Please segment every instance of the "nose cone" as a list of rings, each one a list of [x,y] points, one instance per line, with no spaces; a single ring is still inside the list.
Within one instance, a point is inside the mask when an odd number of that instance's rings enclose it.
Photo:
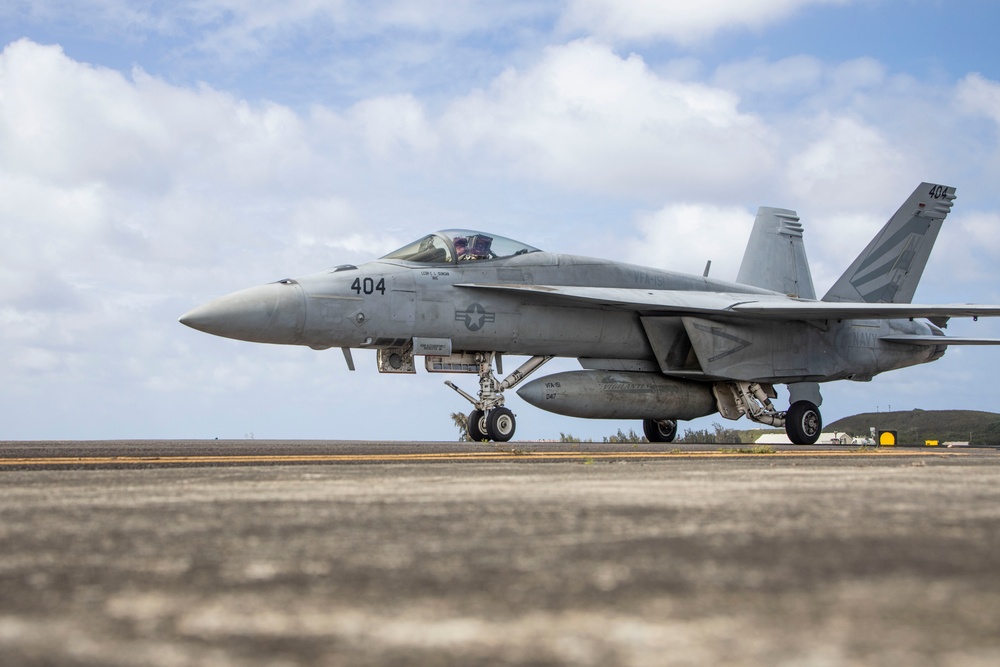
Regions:
[[[302,288],[294,281],[287,280],[250,288],[215,299],[199,306],[181,316],[179,322],[202,332],[224,337],[253,342],[285,344],[294,344],[300,339],[305,320],[305,300]]]

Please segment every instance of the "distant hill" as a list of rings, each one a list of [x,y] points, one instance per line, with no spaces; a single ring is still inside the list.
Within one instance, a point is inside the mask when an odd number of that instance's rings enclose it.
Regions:
[[[971,445],[990,446],[1000,445],[1000,414],[982,411],[954,410],[925,410],[915,409],[911,411],[864,413],[837,420],[822,427],[825,432],[837,431],[856,436],[867,435],[871,427],[881,430],[896,430],[900,444],[923,444],[926,440],[953,441],[968,441]]]

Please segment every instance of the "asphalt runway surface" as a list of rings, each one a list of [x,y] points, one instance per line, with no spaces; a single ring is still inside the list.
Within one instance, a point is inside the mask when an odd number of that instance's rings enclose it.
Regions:
[[[994,450],[777,448],[774,453],[740,453],[746,447],[509,443],[144,442],[0,443],[0,665],[1000,665],[1000,453]]]

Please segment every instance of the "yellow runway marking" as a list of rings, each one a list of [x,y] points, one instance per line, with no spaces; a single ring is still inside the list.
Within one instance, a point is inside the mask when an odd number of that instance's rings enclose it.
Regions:
[[[537,451],[531,452],[516,450],[511,451],[386,454],[252,455],[159,456],[29,457],[0,459],[0,467],[83,466],[121,465],[125,466],[150,465],[288,464],[321,463],[372,463],[551,460],[667,459],[720,458],[783,458],[915,456],[922,457],[968,455],[960,452],[912,450],[835,451],[829,450],[801,452],[783,450],[770,453],[748,453],[727,451],[673,452],[645,452],[639,451],[617,452]]]

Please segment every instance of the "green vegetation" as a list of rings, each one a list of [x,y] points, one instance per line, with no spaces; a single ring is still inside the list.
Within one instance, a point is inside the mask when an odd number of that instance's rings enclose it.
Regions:
[[[746,440],[744,434],[759,434],[759,431],[746,431],[724,428],[720,423],[713,423],[713,430],[701,429],[696,430],[690,429],[685,430],[684,434],[675,440],[679,443],[696,443],[701,444],[710,443],[752,443],[758,435]],[[618,428],[617,433],[602,438],[601,442],[611,444],[631,444],[648,443],[648,439],[631,429],[627,433]],[[583,440],[570,434],[560,433],[559,441],[568,443],[595,442],[591,439]]]
[[[756,445],[752,447],[730,448],[722,448],[718,450],[720,453],[741,454],[773,454],[777,452],[772,446],[766,445]]]
[[[607,443],[634,443],[647,442],[644,436],[640,436],[631,428],[628,433],[624,433],[620,428],[616,434],[604,437],[602,442]]]
[[[467,415],[460,413],[452,413],[451,417],[456,427],[459,431],[459,441],[471,441],[468,432],[468,419]]]
[[[752,442],[753,440],[746,441],[742,439],[745,432],[738,429],[728,428],[723,427],[720,423],[715,422],[711,431],[707,429],[686,429],[681,437],[677,438],[675,442],[682,443],[713,444],[738,444],[746,442]]]

